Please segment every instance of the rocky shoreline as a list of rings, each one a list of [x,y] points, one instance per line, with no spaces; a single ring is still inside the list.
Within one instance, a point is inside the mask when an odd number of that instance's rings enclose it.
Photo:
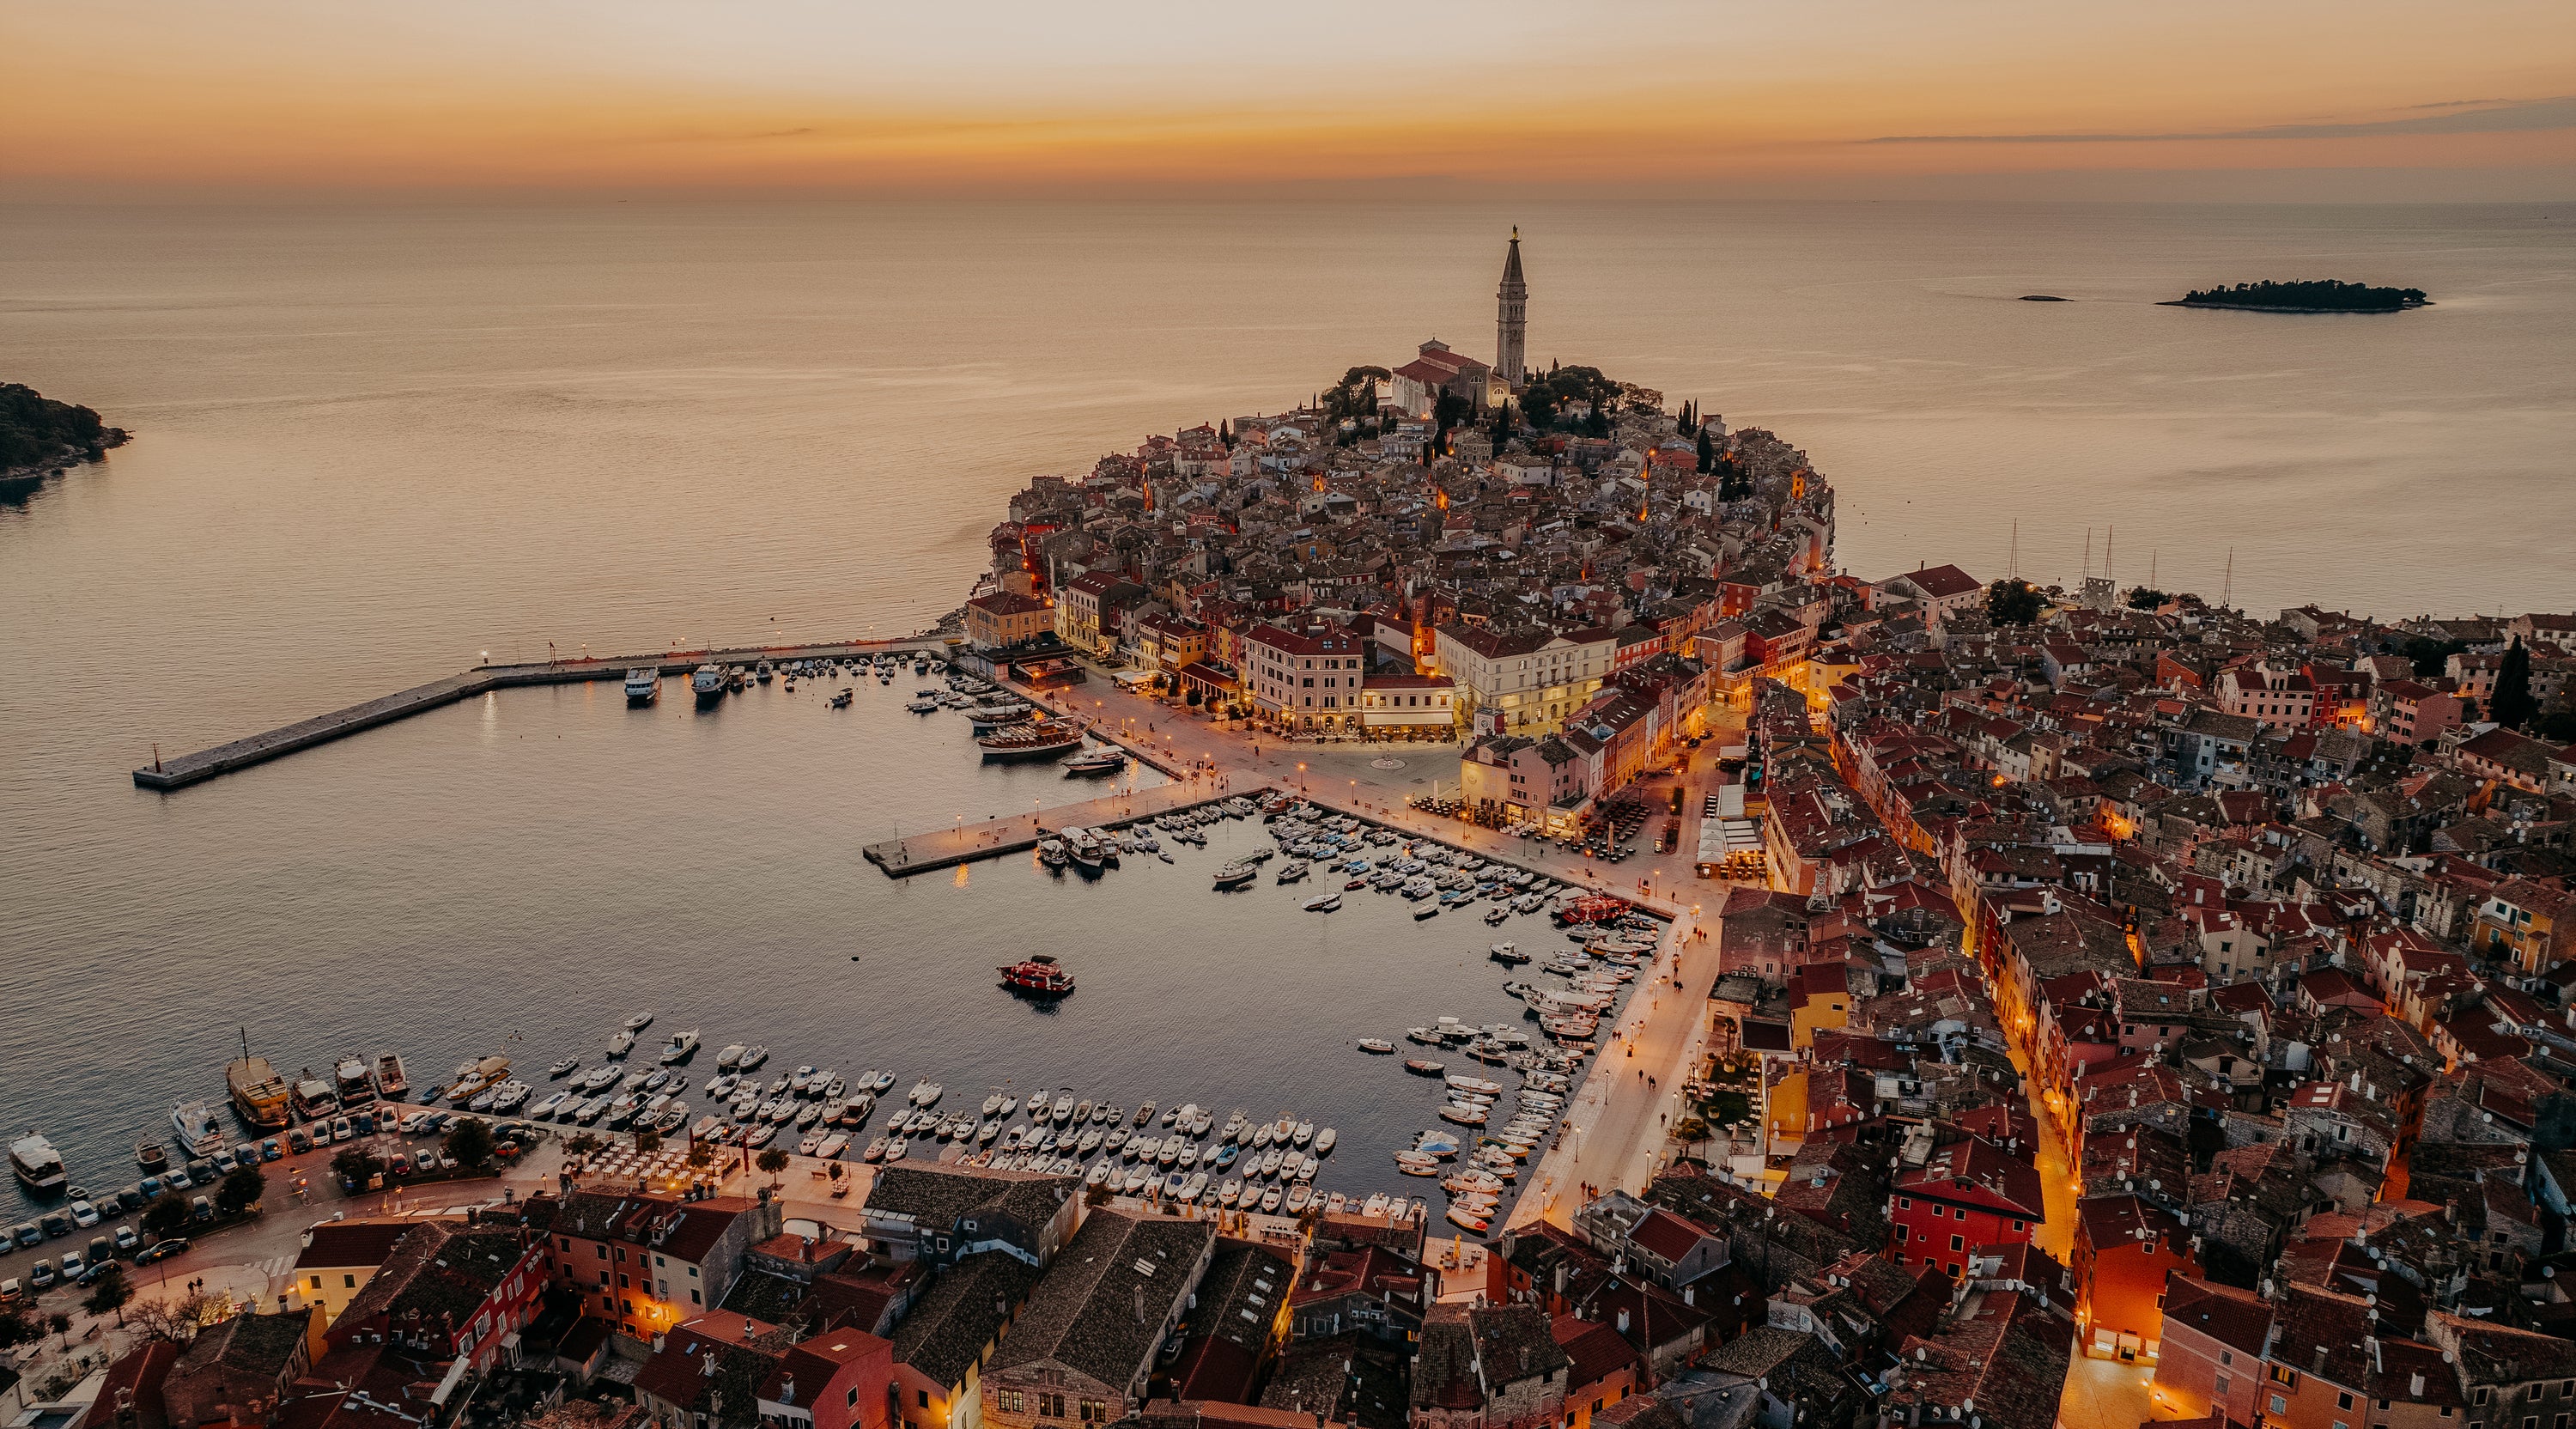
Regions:
[[[0,486],[41,481],[46,477],[64,475],[74,466],[103,460],[106,451],[130,441],[132,436],[124,428],[103,428],[99,442],[88,445],[66,443],[37,461],[0,469]]]

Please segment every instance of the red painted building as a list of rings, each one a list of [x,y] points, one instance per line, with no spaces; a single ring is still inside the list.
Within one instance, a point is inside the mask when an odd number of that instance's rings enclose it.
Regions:
[[[1934,1148],[1924,1165],[1902,1169],[1892,1188],[1889,1212],[1891,1257],[1899,1264],[1934,1264],[1953,1276],[1965,1276],[1974,1247],[2028,1243],[2045,1216],[2041,1179],[2033,1167],[1980,1138],[1971,1137]]]
[[[327,1342],[333,1351],[356,1345],[401,1344],[432,1360],[464,1359],[479,1373],[494,1365],[506,1340],[536,1316],[547,1280],[545,1242],[533,1233],[517,1229],[473,1229],[439,1222],[422,1222],[406,1232],[377,1271],[328,1327]]]
[[[2131,1193],[2088,1196],[2079,1201],[2073,1263],[2079,1295],[2077,1317],[2080,1347],[2091,1357],[2155,1361],[2161,1350],[2164,1294],[2169,1272],[2198,1277],[2202,1269],[2190,1255],[2188,1228],[2173,1214]]]

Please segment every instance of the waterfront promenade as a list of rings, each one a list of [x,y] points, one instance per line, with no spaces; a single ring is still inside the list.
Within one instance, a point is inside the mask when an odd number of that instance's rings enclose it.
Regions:
[[[682,651],[474,667],[459,674],[190,753],[155,760],[131,771],[135,785],[167,792],[500,689],[623,679],[630,670],[650,667],[663,676],[686,674],[707,663],[734,665],[760,661],[839,660],[890,652],[942,651],[947,647],[941,637],[921,636],[901,639]]]

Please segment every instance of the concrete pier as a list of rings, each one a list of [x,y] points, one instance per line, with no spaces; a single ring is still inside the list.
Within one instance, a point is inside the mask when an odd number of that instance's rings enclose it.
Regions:
[[[1267,789],[1228,790],[1202,781],[1177,780],[1129,794],[1121,793],[1026,814],[891,839],[863,847],[863,856],[893,878],[935,871],[985,858],[1025,852],[1055,831],[1071,827],[1116,828],[1171,812],[1192,809],[1240,796],[1267,797]]]
[[[485,665],[442,680],[133,770],[133,783],[146,789],[172,790],[502,688],[622,679],[630,669],[650,667],[665,675],[689,673],[707,662],[725,665],[817,659],[844,659],[888,653],[949,653],[943,637],[920,637],[898,640],[702,650],[527,664]]]

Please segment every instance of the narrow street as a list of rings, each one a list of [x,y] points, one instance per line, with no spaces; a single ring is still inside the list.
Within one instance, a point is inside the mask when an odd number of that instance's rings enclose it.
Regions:
[[[2060,1407],[2060,1429],[2130,1429],[2158,1417],[2150,1392],[2154,1367],[2085,1356],[2078,1346],[2071,1359]],[[2037,1229],[2033,1241],[2063,1262],[2072,1264],[2081,1169],[2070,1161],[2062,1128],[2031,1073],[2032,1063],[2021,1042],[2007,1031],[2005,1040],[2032,1115],[2041,1127],[2036,1161],[2042,1182],[2046,1219]]]

